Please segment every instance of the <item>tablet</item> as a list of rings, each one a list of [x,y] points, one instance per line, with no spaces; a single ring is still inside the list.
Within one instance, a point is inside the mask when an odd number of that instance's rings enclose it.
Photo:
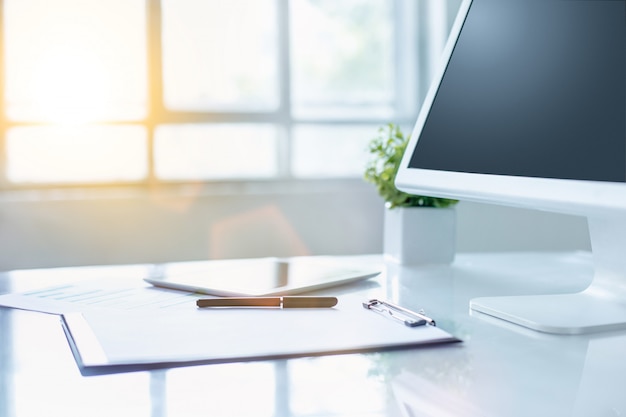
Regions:
[[[254,296],[277,295],[301,293],[368,279],[381,273],[380,268],[343,263],[323,257],[297,257],[293,258],[263,258],[219,260],[167,265],[158,275],[144,279],[154,286],[220,296]]]

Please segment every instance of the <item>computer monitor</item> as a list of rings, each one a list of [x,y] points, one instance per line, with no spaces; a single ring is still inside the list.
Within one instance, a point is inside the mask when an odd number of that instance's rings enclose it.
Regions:
[[[471,301],[470,309],[540,331],[569,334],[626,329],[626,0],[463,0],[434,83],[423,104],[396,179],[396,187],[410,193],[531,208],[587,216],[596,273],[591,284],[585,291],[573,294],[478,298]]]

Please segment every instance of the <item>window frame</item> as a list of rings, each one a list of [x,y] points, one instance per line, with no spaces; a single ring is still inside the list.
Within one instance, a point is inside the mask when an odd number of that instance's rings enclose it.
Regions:
[[[143,126],[147,132],[147,174],[145,179],[138,181],[112,182],[40,183],[16,184],[7,180],[7,166],[6,135],[10,128],[22,126],[48,125],[50,123],[14,121],[7,119],[5,97],[5,65],[0,65],[0,154],[0,191],[96,188],[129,188],[152,189],[156,186],[169,188],[189,185],[190,181],[163,180],[156,178],[154,155],[154,135],[158,126],[164,124],[235,123],[269,123],[278,125],[283,134],[278,137],[277,177],[254,179],[228,179],[193,181],[203,183],[207,191],[231,190],[237,192],[267,184],[266,190],[275,190],[279,188],[294,191],[302,183],[315,184],[314,188],[332,184],[354,185],[361,178],[334,178],[306,179],[296,178],[291,174],[290,163],[292,151],[291,140],[294,125],[301,123],[312,125],[381,125],[392,122],[411,127],[429,77],[423,61],[431,58],[423,51],[418,54],[418,50],[430,51],[433,40],[425,37],[430,30],[425,23],[433,6],[426,2],[412,2],[400,0],[393,0],[394,20],[394,58],[397,64],[394,85],[396,100],[395,119],[381,118],[358,118],[294,117],[291,113],[290,42],[289,0],[276,0],[278,13],[278,63],[279,107],[272,111],[244,112],[222,111],[198,112],[171,110],[166,108],[163,95],[162,40],[162,15],[161,0],[145,0],[147,38],[146,42],[148,99],[146,117],[140,120],[100,122],[93,125],[121,125],[126,124]],[[414,56],[399,58],[398,51],[406,47],[407,41],[416,52]],[[4,60],[5,33],[0,30],[0,63]],[[0,0],[0,26],[5,27],[4,0]]]

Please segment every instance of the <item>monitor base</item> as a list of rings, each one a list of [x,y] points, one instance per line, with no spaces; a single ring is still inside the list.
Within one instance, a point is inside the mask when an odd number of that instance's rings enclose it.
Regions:
[[[498,318],[538,331],[556,334],[581,334],[621,330],[626,329],[626,304],[604,299],[587,290],[580,293],[548,295],[491,297],[478,298],[471,300],[470,306],[472,310]]]
[[[592,282],[586,290],[572,294],[561,294],[491,297],[477,298],[470,301],[470,308],[475,311],[508,321],[538,331],[559,334],[580,334],[620,330],[626,329],[626,217],[622,214],[588,217],[588,223],[593,253],[595,274]]]

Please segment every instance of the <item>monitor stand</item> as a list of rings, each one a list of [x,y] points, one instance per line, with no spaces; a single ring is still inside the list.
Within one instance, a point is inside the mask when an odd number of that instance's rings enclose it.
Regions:
[[[626,329],[626,214],[589,217],[588,222],[595,269],[595,273],[592,283],[582,292],[570,294],[512,296],[476,298],[470,301],[470,308],[475,311],[508,321],[538,331],[557,334],[582,334]]]

